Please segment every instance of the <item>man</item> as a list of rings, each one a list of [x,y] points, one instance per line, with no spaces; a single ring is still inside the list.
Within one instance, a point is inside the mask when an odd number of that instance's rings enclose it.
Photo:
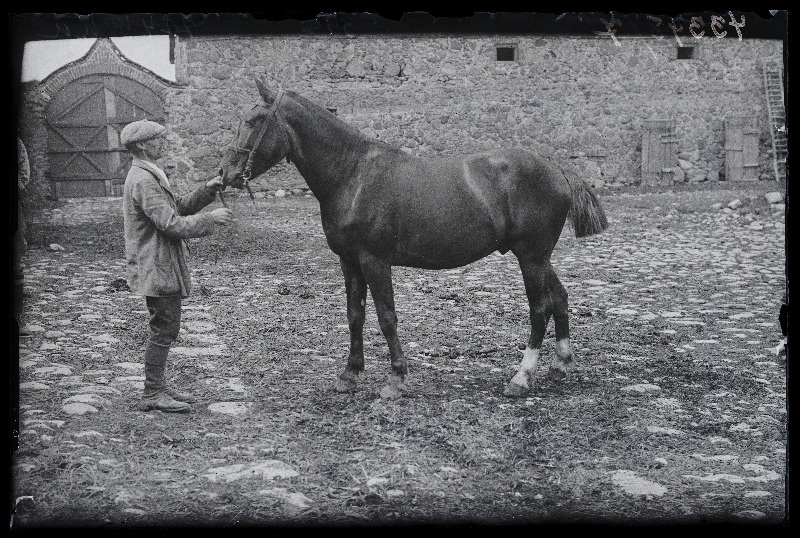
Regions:
[[[198,214],[200,210],[212,202],[218,189],[222,186],[222,178],[215,177],[196,190],[183,196],[174,195],[167,175],[154,163],[164,155],[165,127],[153,121],[139,119],[121,130],[120,141],[134,156],[125,182],[123,196],[123,211],[128,284],[132,292],[144,296],[150,316],[149,321],[150,334],[144,354],[145,374],[144,395],[138,406],[143,411],[183,412],[190,410],[195,398],[188,394],[179,392],[166,383],[165,373],[169,348],[179,334],[182,299],[189,296],[191,289],[190,275],[186,262],[188,249],[183,240],[213,234],[216,225],[229,225],[232,221],[232,211],[227,208],[219,208],[212,211]]]

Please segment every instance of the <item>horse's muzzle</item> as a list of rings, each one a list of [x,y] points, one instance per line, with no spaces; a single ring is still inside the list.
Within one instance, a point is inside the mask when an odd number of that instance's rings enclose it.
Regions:
[[[232,187],[240,189],[244,187],[244,183],[246,182],[246,179],[242,173],[231,174],[224,167],[220,167],[218,171],[218,175],[222,178],[223,185]]]

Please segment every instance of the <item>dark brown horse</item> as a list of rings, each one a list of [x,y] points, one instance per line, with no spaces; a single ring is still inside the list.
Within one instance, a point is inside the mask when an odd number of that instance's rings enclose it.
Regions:
[[[271,92],[260,79],[255,81],[265,104],[254,107],[239,126],[234,143],[220,161],[220,173],[226,185],[243,188],[252,175],[263,173],[285,157],[297,167],[320,204],[322,223],[329,247],[339,256],[346,287],[350,343],[348,362],[336,383],[336,391],[352,391],[364,366],[363,331],[367,285],[371,291],[381,328],[390,350],[391,368],[387,385],[380,393],[383,398],[397,398],[405,388],[407,363],[398,337],[391,269],[393,265],[430,269],[447,269],[466,265],[497,251],[512,251],[518,259],[530,308],[531,332],[519,370],[505,389],[506,396],[523,396],[530,391],[549,317],[554,317],[556,344],[550,375],[561,380],[573,358],[569,338],[567,294],[549,261],[568,214],[577,238],[598,233],[609,226],[599,201],[580,178],[567,176],[557,164],[523,149],[502,149],[471,155],[433,159],[418,158],[371,138],[337,118],[333,113],[292,92]]]

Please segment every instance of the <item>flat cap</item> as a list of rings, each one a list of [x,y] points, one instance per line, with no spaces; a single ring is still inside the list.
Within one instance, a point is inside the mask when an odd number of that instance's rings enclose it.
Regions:
[[[120,140],[122,144],[126,146],[131,143],[146,140],[160,136],[167,130],[161,124],[145,119],[130,123],[123,128],[120,134]]]

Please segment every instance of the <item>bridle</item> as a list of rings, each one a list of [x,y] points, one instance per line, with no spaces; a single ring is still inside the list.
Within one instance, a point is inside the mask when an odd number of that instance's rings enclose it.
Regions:
[[[251,148],[244,148],[233,145],[229,146],[229,150],[239,153],[249,153],[248,158],[242,176],[246,186],[249,191],[249,181],[252,175],[252,166],[255,155],[255,151],[259,147],[266,132],[270,119],[277,114],[279,104],[284,94],[284,90],[280,90],[272,105],[265,115],[264,120],[260,129],[256,140]]]

